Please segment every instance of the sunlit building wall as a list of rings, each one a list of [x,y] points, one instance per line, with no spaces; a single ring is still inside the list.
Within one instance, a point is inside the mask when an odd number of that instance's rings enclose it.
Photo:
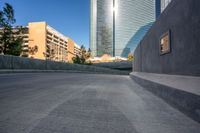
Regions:
[[[29,46],[34,47],[36,44],[38,47],[38,52],[33,55],[29,55],[29,57],[40,59],[49,59],[54,61],[65,62],[71,61],[74,56],[75,58],[77,49],[81,49],[80,48],[71,38],[67,37],[61,33],[57,31],[57,30],[50,26],[45,22],[31,22],[33,23],[29,23],[28,27],[29,31]]]
[[[53,28],[49,26],[46,22],[33,22],[28,24],[29,34],[29,46],[32,47],[36,46],[38,47],[38,51],[34,54],[33,55],[29,55],[29,57],[39,59],[50,59],[56,61],[68,62],[67,61],[67,53],[68,41],[68,37],[65,36]]]
[[[73,40],[69,38],[68,41],[67,54],[67,58],[68,62],[72,62],[74,57],[77,55],[80,55],[80,49],[81,49],[79,45],[76,44]]]

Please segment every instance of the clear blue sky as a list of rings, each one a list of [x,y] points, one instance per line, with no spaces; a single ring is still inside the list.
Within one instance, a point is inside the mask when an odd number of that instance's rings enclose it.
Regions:
[[[28,22],[45,21],[51,26],[60,32],[67,36],[71,38],[80,45],[85,45],[88,49],[89,45],[89,0],[0,0],[0,8],[2,9],[3,4],[6,2],[11,4],[15,10],[15,17],[17,21],[17,25],[27,25]]]

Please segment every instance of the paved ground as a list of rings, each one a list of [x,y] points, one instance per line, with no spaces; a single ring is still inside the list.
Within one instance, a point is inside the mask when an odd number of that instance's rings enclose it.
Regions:
[[[84,74],[76,74],[70,73],[68,74],[53,73],[49,74],[20,74],[0,75],[0,133],[200,133],[200,124],[192,120],[167,104],[162,100],[144,89],[135,83],[127,76]]]

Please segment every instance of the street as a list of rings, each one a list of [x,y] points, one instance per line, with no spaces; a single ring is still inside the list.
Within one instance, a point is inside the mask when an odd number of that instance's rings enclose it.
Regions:
[[[172,107],[158,97],[147,91],[132,80],[129,76],[107,75],[71,73],[39,73],[35,74],[0,74],[0,133],[200,133],[200,124],[194,121],[182,113]]]

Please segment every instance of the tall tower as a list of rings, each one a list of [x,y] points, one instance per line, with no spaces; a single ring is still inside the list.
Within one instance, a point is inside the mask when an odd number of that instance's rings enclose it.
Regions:
[[[96,56],[100,56],[104,54],[108,54],[113,55],[113,17],[112,8],[113,1],[111,0],[91,0],[91,14],[90,33],[90,47],[93,52],[94,55]]]
[[[131,52],[133,52],[136,47],[140,42],[146,33],[160,14],[160,0],[91,0],[91,5],[90,36],[90,47],[92,51],[94,56],[100,56],[104,54],[108,54],[113,56],[117,56],[126,57]]]

